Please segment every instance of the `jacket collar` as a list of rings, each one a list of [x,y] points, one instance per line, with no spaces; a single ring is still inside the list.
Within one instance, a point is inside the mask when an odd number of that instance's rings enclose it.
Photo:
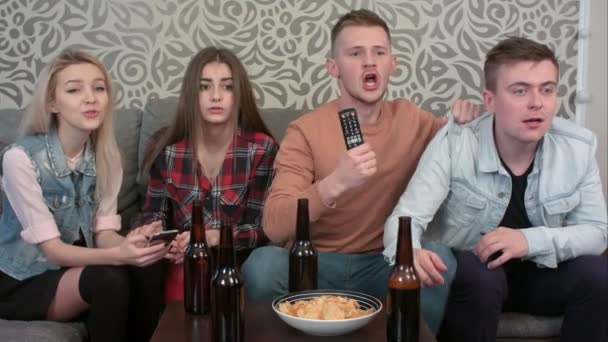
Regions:
[[[46,144],[50,166],[56,177],[64,177],[69,175],[72,171],[68,166],[66,161],[64,152],[59,139],[56,127],[52,127],[46,137]],[[78,172],[91,177],[96,176],[95,161],[95,157],[90,137],[86,144],[82,160],[73,171]]]

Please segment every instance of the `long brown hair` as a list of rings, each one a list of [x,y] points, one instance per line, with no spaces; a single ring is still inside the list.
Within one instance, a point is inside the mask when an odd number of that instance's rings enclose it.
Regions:
[[[156,158],[164,147],[185,139],[189,140],[193,155],[196,156],[196,148],[198,139],[202,136],[202,127],[204,123],[200,110],[199,99],[199,89],[201,73],[205,65],[212,62],[225,63],[231,70],[233,82],[234,111],[237,125],[243,130],[255,132],[261,132],[273,137],[260,115],[246,70],[236,55],[227,49],[215,47],[208,47],[198,52],[190,61],[185,72],[178,102],[176,114],[172,123],[153,145],[146,152],[143,171],[147,172]]]
[[[66,49],[51,61],[43,70],[39,76],[31,100],[24,113],[20,129],[22,135],[31,135],[41,133],[45,134],[49,132],[50,128],[57,124],[57,117],[50,112],[49,106],[54,100],[57,84],[57,74],[71,65],[84,64],[90,64],[96,66],[103,74],[108,97],[108,102],[103,122],[95,131],[91,132],[90,139],[95,152],[96,168],[96,196],[99,200],[103,192],[112,192],[115,188],[120,186],[118,175],[121,171],[121,156],[115,139],[112,115],[113,108],[112,83],[106,68],[98,59],[83,51],[71,49]]]

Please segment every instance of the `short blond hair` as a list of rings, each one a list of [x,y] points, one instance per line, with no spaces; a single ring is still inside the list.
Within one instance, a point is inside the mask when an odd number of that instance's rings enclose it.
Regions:
[[[338,35],[343,30],[347,27],[356,26],[381,27],[387,35],[390,44],[391,38],[390,31],[386,22],[378,14],[366,9],[360,9],[356,10],[353,10],[339,18],[339,19],[333,27],[331,31],[331,52],[333,53]]]

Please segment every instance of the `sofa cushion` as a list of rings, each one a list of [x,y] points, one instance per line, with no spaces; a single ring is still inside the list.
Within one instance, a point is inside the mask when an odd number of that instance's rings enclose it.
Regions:
[[[0,150],[7,146],[15,141],[19,132],[19,126],[21,119],[21,110],[17,109],[2,109],[0,112]]]
[[[134,108],[123,109],[115,110],[113,114],[114,124],[114,129],[118,146],[122,153],[123,178],[122,185],[118,197],[118,211],[122,218],[122,223],[123,229],[128,229],[128,221],[134,208],[138,206],[139,200],[139,195],[136,180],[139,168],[138,160],[139,138],[139,134],[142,123],[142,111]]]
[[[299,109],[301,110],[286,108],[288,109],[261,109],[261,116],[265,123],[277,142],[280,142],[284,136],[285,131],[289,123],[308,111],[308,110]]]
[[[170,98],[157,99],[157,98],[148,100],[143,110],[142,123],[139,138],[139,146],[137,159],[140,171],[143,164],[144,152],[149,143],[150,137],[161,128],[170,125],[171,122],[175,114],[177,105],[177,97],[168,97]],[[138,178],[138,183],[143,184],[147,182],[146,180],[141,180],[141,173]]]
[[[17,109],[2,109],[0,112],[0,152],[7,146],[15,141],[19,132],[18,128],[21,120],[21,110]],[[2,212],[2,177],[0,171],[0,215]]]
[[[510,312],[501,314],[498,328],[497,337],[511,337],[520,338],[524,337],[531,338],[542,338],[559,336],[563,316],[553,317],[540,316]]]
[[[89,336],[83,323],[64,323],[45,321],[12,321],[0,319],[0,341],[7,342],[78,342],[85,341]]]

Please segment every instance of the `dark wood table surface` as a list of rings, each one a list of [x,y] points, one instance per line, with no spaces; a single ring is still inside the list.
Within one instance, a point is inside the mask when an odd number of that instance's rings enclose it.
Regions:
[[[266,342],[303,341],[326,341],[339,342],[343,341],[356,342],[377,342],[386,341],[386,312],[379,313],[368,325],[348,335],[325,337],[308,335],[289,326],[281,320],[273,310],[270,301],[263,301],[259,302],[248,300],[246,304],[245,327],[245,337],[247,342],[262,341]],[[181,300],[168,304],[162,316],[158,326],[152,338],[151,342],[198,342],[211,340],[210,332],[211,320],[210,315],[194,316],[186,314]],[[420,341],[429,342],[437,341],[425,324],[421,324],[420,335]]]

